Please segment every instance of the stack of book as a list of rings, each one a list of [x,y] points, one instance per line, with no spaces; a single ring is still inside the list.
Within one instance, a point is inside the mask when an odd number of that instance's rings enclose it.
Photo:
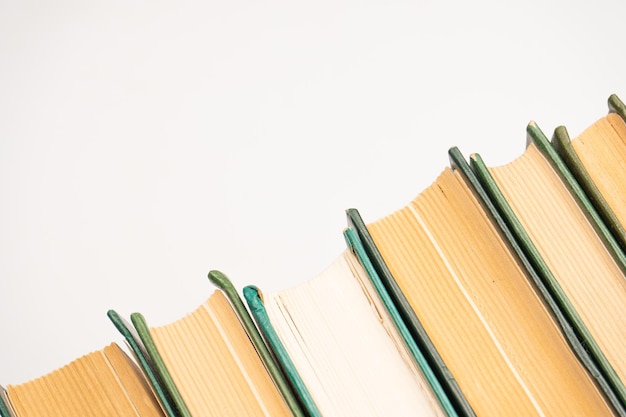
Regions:
[[[209,271],[209,280],[217,287],[205,302],[187,315],[161,327],[151,327],[140,313],[131,314],[128,321],[111,309],[107,315],[124,338],[126,350],[114,342],[37,379],[0,389],[0,417],[67,416],[417,416],[626,416],[626,108],[616,95],[610,96],[608,113],[572,140],[561,125],[549,140],[533,121],[527,127],[527,148],[518,158],[500,167],[489,166],[477,153],[466,159],[456,147],[449,150],[450,165],[409,203],[383,218],[365,222],[357,209],[347,209],[346,249],[323,271],[299,285],[269,294],[252,285],[238,290],[221,271]]]

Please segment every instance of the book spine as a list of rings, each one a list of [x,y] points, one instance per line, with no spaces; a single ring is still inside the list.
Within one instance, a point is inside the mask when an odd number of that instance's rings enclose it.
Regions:
[[[208,277],[211,282],[224,292],[244,327],[261,360],[294,416],[295,417],[302,417],[306,416],[292,388],[289,384],[285,376],[281,371],[275,359],[272,355],[249,314],[235,287],[229,279],[220,271],[213,270],[208,273]]]
[[[609,229],[581,186],[553,146],[544,134],[534,122],[527,126],[528,140],[533,142],[552,166],[577,202],[579,206],[623,272],[626,274],[626,254]]]
[[[449,400],[459,416],[474,417],[475,413],[455,379],[438,352],[426,332],[391,273],[382,256],[378,250],[366,226],[357,209],[351,208],[346,211],[349,227],[353,229],[360,241],[367,256],[391,300],[396,307],[411,336],[424,356]]]
[[[163,383],[164,388],[166,389],[176,409],[176,412],[179,417],[192,417],[188,409],[160,354],[152,338],[147,322],[141,313],[131,313],[131,321],[135,328],[142,342],[146,349],[148,356],[154,365],[156,371]]]
[[[581,363],[587,370],[618,415],[626,416],[625,392],[619,378],[560,286],[556,278],[552,273],[502,193],[479,154],[473,154],[470,160],[470,168],[467,172],[468,177],[475,179],[472,184],[480,197],[485,205],[491,208],[492,214],[498,218],[497,224],[503,234],[507,234],[511,245],[516,248],[530,277],[536,282],[541,295],[560,325],[564,335]],[[541,130],[532,122],[527,129],[529,136],[528,141],[541,141]],[[545,146],[546,140],[539,146]]]
[[[112,309],[107,312],[107,315],[116,328],[122,335],[125,339],[127,345],[134,355],[142,371],[160,404],[165,414],[169,417],[177,417],[177,415],[171,397],[165,388],[154,367],[141,340],[130,324],[119,315],[115,310]]]
[[[344,235],[347,245],[354,253],[366,272],[380,299],[385,306],[404,342],[437,398],[442,408],[448,417],[459,417],[458,413],[427,360],[410,333],[408,328],[402,319],[400,314],[384,286],[354,229],[349,227],[344,231]]]
[[[626,251],[626,231],[609,205],[584,166],[572,145],[569,135],[565,126],[560,126],[555,129],[551,142],[554,148],[561,159],[598,213],[601,219],[604,223],[619,245],[622,251]]]
[[[16,416],[13,410],[5,388],[0,385],[0,417],[16,417]]]
[[[321,417],[321,413],[300,376],[295,366],[271,323],[263,302],[260,290],[256,286],[249,285],[243,288],[244,297],[257,324],[269,346],[276,357],[284,373],[290,382],[295,392],[306,410],[311,417]]]

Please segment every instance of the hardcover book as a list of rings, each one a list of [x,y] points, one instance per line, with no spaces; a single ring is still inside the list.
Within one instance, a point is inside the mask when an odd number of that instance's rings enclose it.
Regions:
[[[551,142],[586,194],[621,247],[622,251],[626,251],[626,111],[626,107],[617,95],[613,94],[608,98],[609,114],[601,118],[591,125],[575,138],[571,139],[565,126],[560,126],[556,128]]]
[[[571,174],[563,165],[545,136],[533,122],[528,127],[528,146],[520,157],[504,166],[488,168],[478,154],[471,157],[472,166],[485,189],[533,263],[537,271],[541,275],[580,339],[590,353],[618,401],[615,406],[623,410],[626,406],[626,391],[623,384],[626,367],[626,358],[623,353],[626,346],[626,293],[623,252]]]

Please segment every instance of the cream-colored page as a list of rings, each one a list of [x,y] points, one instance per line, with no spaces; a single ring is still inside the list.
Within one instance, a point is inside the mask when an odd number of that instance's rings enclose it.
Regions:
[[[423,381],[414,364],[409,365],[381,322],[391,320],[381,306],[370,302],[361,283],[355,277],[352,269],[358,266],[353,254],[348,250],[324,271],[312,279],[298,286],[271,294],[264,295],[266,309],[272,324],[290,356],[322,415],[327,416],[444,416],[439,404]]]

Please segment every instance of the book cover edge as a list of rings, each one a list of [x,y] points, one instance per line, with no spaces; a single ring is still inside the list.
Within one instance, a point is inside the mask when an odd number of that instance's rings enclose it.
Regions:
[[[574,308],[528,235],[497,185],[487,166],[478,153],[473,153],[470,158],[470,167],[487,196],[502,217],[517,243],[521,247],[529,261],[556,302],[559,310],[563,313],[584,348],[589,354],[599,373],[592,375],[615,410],[621,415],[626,415],[626,404],[623,387],[617,375]],[[536,141],[538,134],[543,134],[535,123],[531,122],[527,127],[527,142]]]
[[[423,353],[411,335],[408,328],[402,319],[399,312],[386,290],[372,263],[366,253],[356,231],[352,227],[347,227],[344,231],[344,237],[348,246],[354,253],[366,272],[380,299],[393,321],[395,326],[418,366],[446,414],[448,416],[459,416],[447,394]]]
[[[474,169],[482,169],[483,166],[471,167],[458,148],[454,147],[448,150],[452,168],[458,171],[462,176],[487,214],[492,220],[513,253],[524,269],[546,304],[569,346],[579,361],[607,399],[616,413],[622,417],[626,416],[626,409],[612,390],[611,386],[586,347],[585,343],[579,337],[563,310],[544,280],[555,278],[543,276],[540,271],[543,267],[547,270],[545,264],[539,268],[533,263],[510,227],[509,222],[496,206],[500,205],[493,199],[493,194],[483,187],[482,181],[489,181],[485,178],[481,181]],[[475,154],[471,157],[476,159],[484,165],[480,155]],[[531,243],[529,237],[527,243]]]
[[[131,321],[137,332],[142,342],[146,349],[148,356],[154,364],[154,368],[159,376],[172,401],[178,413],[182,417],[192,417],[188,409],[159,352],[150,333],[149,327],[144,317],[141,313],[136,312],[131,314]]]
[[[455,379],[443,360],[402,292],[377,248],[357,208],[348,208],[346,212],[349,227],[355,230],[365,251],[380,279],[385,289],[398,310],[401,318],[409,330],[411,335],[433,370],[458,414],[467,417],[475,417],[475,413]]]
[[[107,315],[116,328],[124,338],[128,347],[129,347],[150,385],[162,408],[168,417],[177,417],[175,410],[172,404],[172,400],[161,379],[156,371],[138,334],[126,320],[117,313],[114,309],[107,310]]]
[[[228,277],[220,271],[213,270],[208,273],[209,280],[225,294],[230,303],[243,326],[251,342],[273,381],[292,413],[296,417],[301,417],[306,416],[298,399],[297,395],[293,390],[262,337],[253,321],[236,289]]]
[[[292,386],[294,391],[300,400],[303,406],[311,417],[321,417],[321,414],[316,404],[299,374],[296,367],[277,334],[270,320],[265,307],[261,290],[257,287],[253,285],[244,286],[243,293],[244,297],[250,309],[251,313],[269,346],[276,357],[279,365],[288,379]]]

